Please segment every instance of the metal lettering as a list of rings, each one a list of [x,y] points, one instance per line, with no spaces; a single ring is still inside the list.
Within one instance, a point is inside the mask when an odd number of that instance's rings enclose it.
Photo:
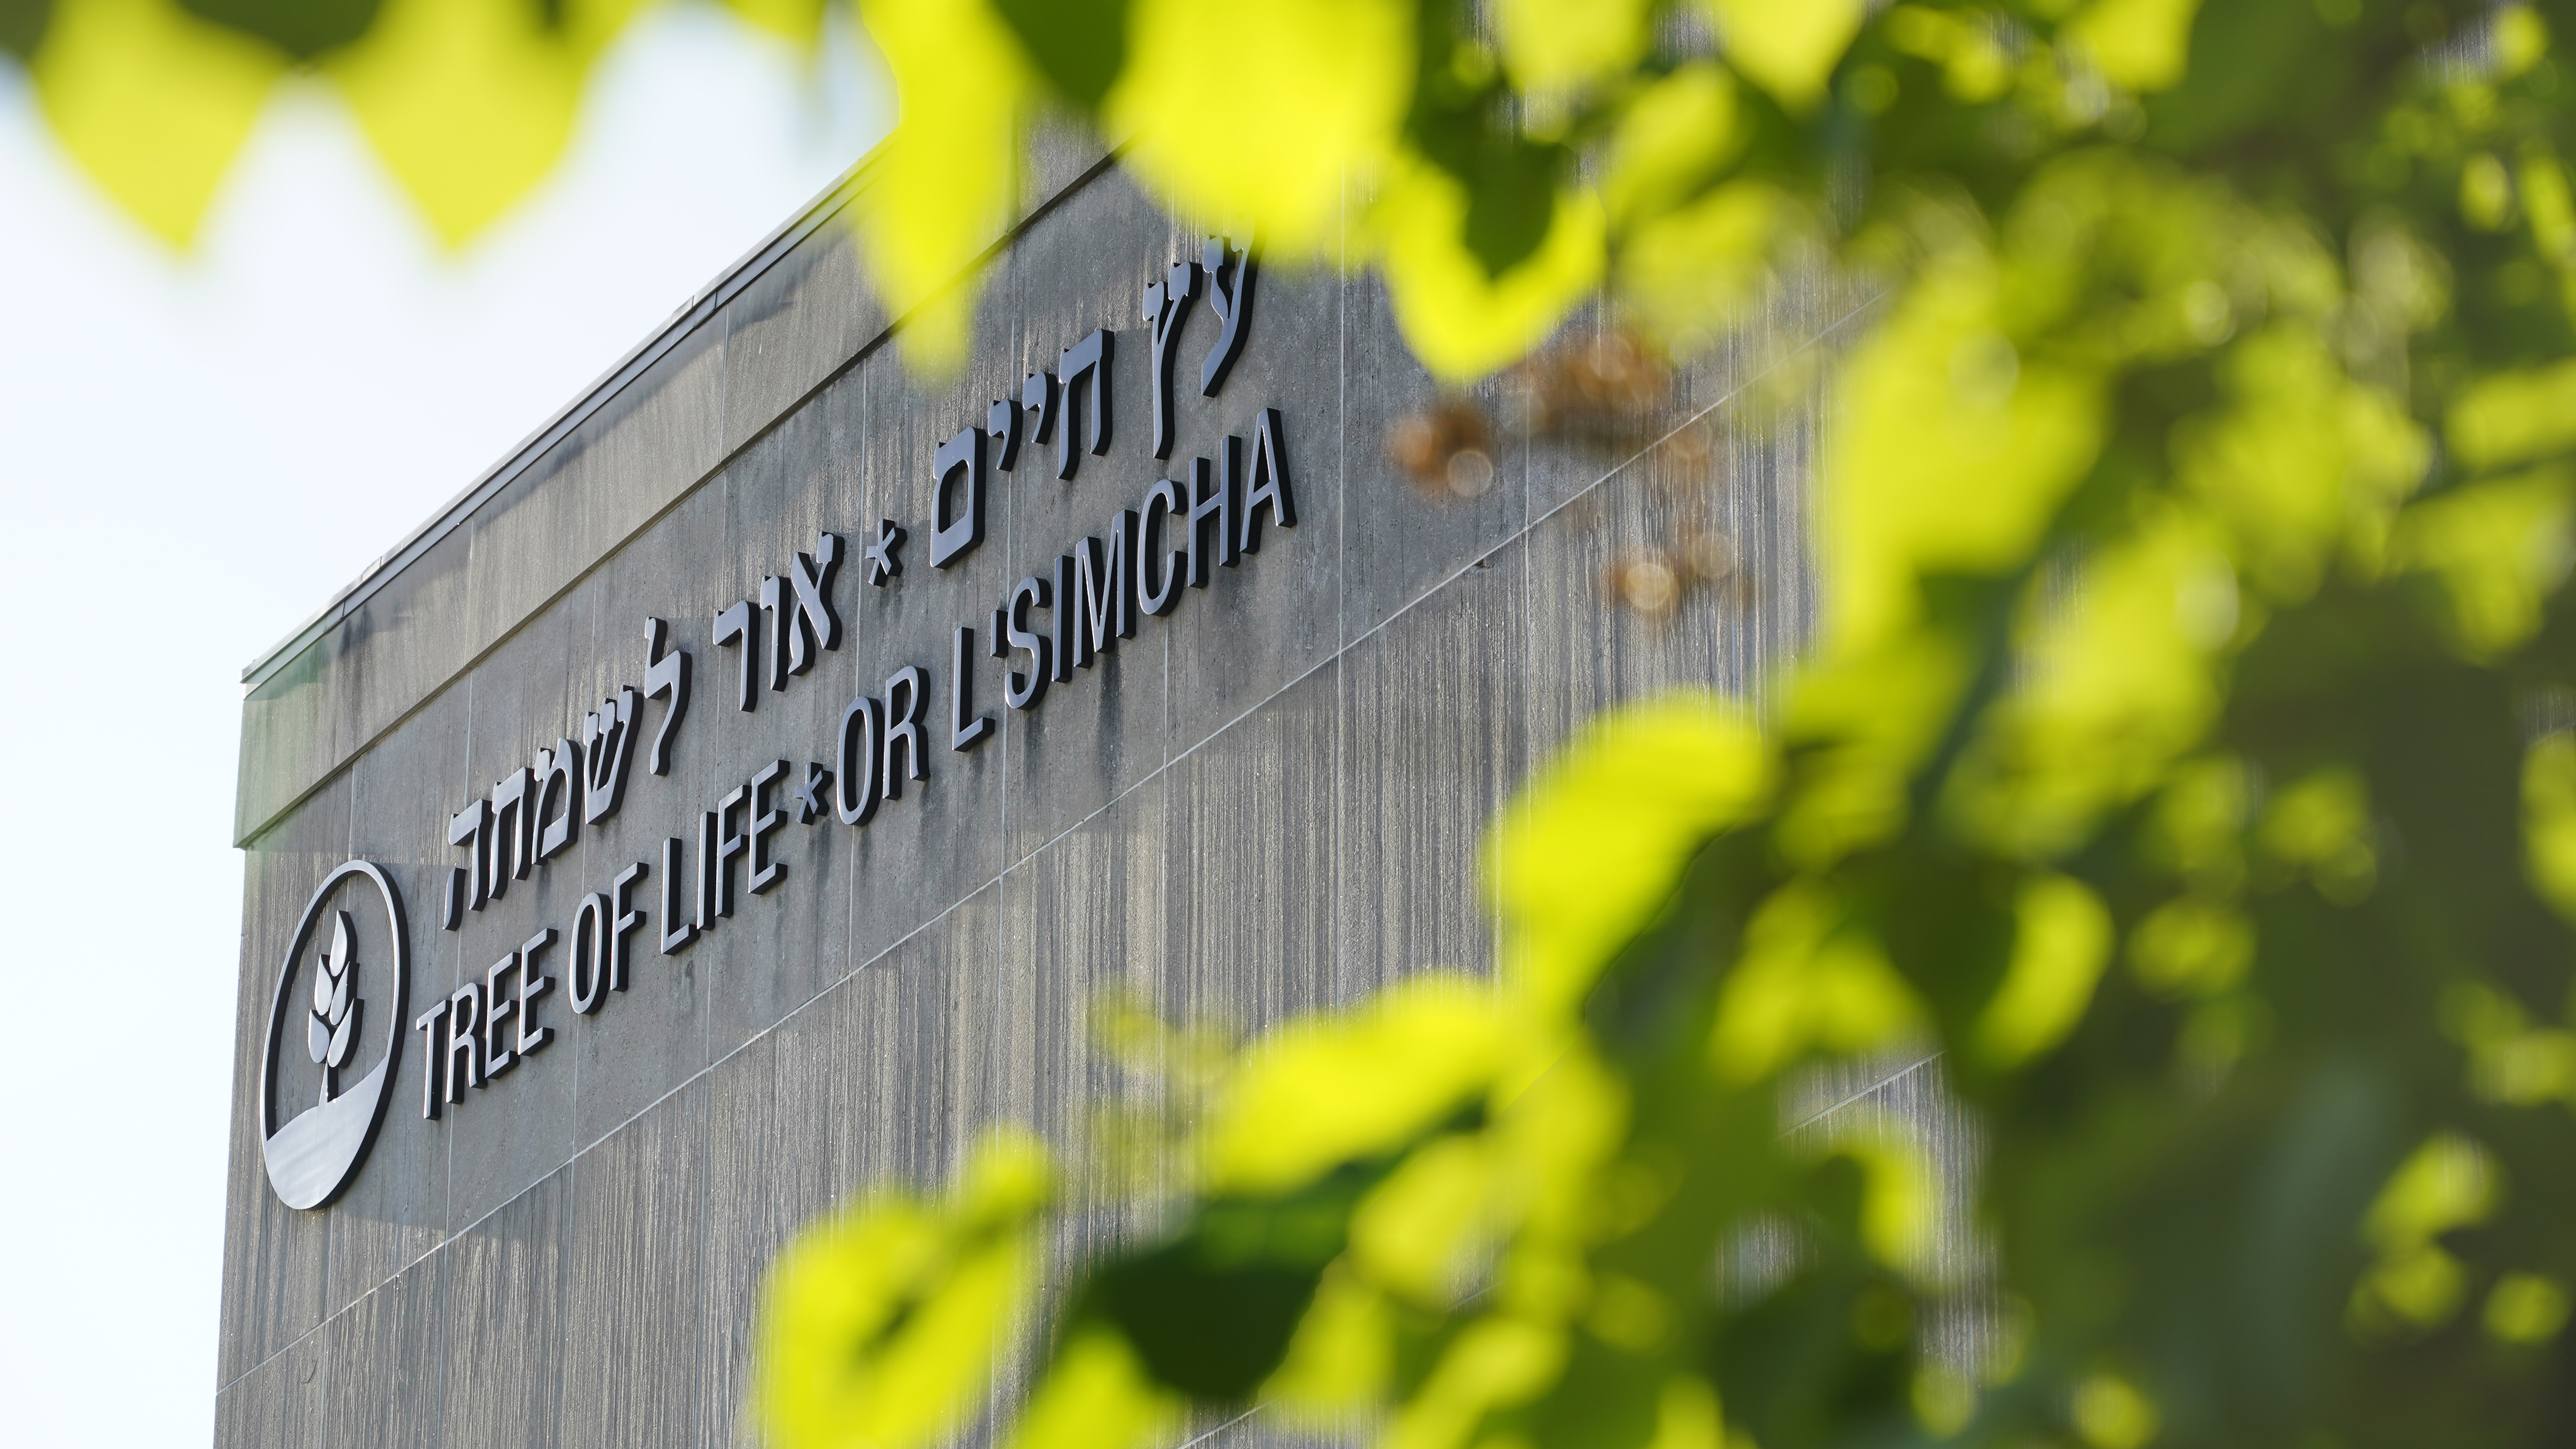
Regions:
[[[660,954],[671,955],[689,946],[697,938],[698,928],[686,910],[685,885],[688,879],[685,869],[685,843],[681,837],[667,837],[663,845],[660,908],[664,926],[659,938]]]
[[[583,732],[584,821],[595,824],[613,816],[620,807],[632,758],[632,748],[643,697],[630,685],[604,701],[599,711],[585,716]]]
[[[969,427],[938,446],[934,453],[931,566],[945,569],[981,543],[985,530],[986,467],[983,429]],[[965,495],[962,506],[951,519],[953,485],[962,481]]]
[[[925,674],[918,666],[906,666],[885,680],[885,719],[883,731],[881,781],[883,794],[886,799],[901,799],[904,779],[920,780],[924,778],[925,754],[922,724],[927,692]],[[906,768],[900,772],[896,769],[896,751],[903,749]]]
[[[1062,352],[1059,364],[1064,425],[1058,437],[1058,479],[1073,478],[1077,459],[1077,416],[1083,417],[1089,434],[1088,448],[1095,455],[1105,454],[1110,443],[1111,413],[1109,374],[1115,334],[1107,329],[1098,329]],[[1083,414],[1075,414],[1072,404],[1077,386],[1086,390],[1087,407]]]
[[[1199,290],[1200,266],[1194,262],[1172,263],[1165,280],[1148,284],[1143,295],[1143,319],[1150,324],[1150,397],[1152,429],[1152,457],[1169,459],[1174,441],[1174,426],[1171,366],[1190,306]]]
[[[1031,666],[1025,675],[1015,670],[1005,673],[1005,704],[1013,710],[1023,710],[1034,706],[1044,695],[1050,671],[1053,644],[1047,634],[1030,629],[1027,616],[1030,607],[1047,608],[1053,596],[1047,579],[1031,576],[1017,582],[996,626],[1009,648],[1028,652]]]
[[[1220,323],[1220,334],[1203,362],[1201,373],[1201,395],[1214,397],[1221,389],[1244,344],[1252,296],[1255,267],[1247,248],[1235,253],[1231,262],[1223,238],[1209,237],[1202,246],[1202,265],[1207,274],[1210,307]]]
[[[758,647],[758,615],[749,601],[741,601],[715,614],[713,624],[713,643],[717,648],[737,647],[741,649],[737,705],[738,710],[751,713],[756,707],[755,683]]]
[[[953,636],[950,724],[950,744],[953,752],[966,752],[992,734],[995,727],[992,718],[974,712],[970,699],[970,657],[975,642],[972,627],[957,626]]]
[[[767,839],[787,822],[787,811],[769,805],[769,792],[789,772],[789,762],[780,758],[762,766],[749,780],[749,814],[746,837],[748,845],[749,889],[754,895],[765,894],[787,876],[787,865],[769,858]]]
[[[688,709],[690,689],[690,655],[684,650],[675,649],[667,655],[662,652],[668,630],[667,622],[657,617],[648,617],[647,649],[648,657],[647,685],[643,693],[645,698],[669,697],[647,761],[648,772],[658,776],[668,774],[671,738]]]
[[[1294,528],[1296,517],[1284,449],[1280,440],[1281,420],[1278,408],[1263,408],[1257,416],[1248,486],[1242,496],[1239,547],[1241,554],[1257,553],[1261,543],[1259,513],[1265,506],[1280,528]],[[1229,470],[1234,466],[1242,446],[1230,436],[1226,454]]]

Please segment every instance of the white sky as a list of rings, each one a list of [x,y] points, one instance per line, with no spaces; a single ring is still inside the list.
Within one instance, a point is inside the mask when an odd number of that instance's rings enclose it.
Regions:
[[[605,59],[568,159],[547,187],[460,255],[443,254],[329,96],[315,87],[280,97],[236,167],[193,254],[179,257],[124,221],[49,146],[17,70],[0,63],[0,617],[17,620],[0,684],[0,893],[10,925],[0,961],[0,1391],[11,1445],[198,1446],[211,1437],[242,864],[229,844],[242,670],[853,163],[889,119],[883,84],[846,35],[819,68],[699,7],[662,10]]]

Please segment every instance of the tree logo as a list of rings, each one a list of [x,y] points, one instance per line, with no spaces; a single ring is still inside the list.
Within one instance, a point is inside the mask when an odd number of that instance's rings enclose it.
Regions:
[[[314,977],[312,1010],[308,1022],[308,1047],[312,1061],[322,1069],[321,1104],[327,1105],[335,1095],[334,1085],[338,1070],[347,1063],[355,1044],[363,1002],[356,992],[356,964],[352,943],[352,921],[347,911],[337,912],[331,945],[319,956]]]
[[[389,877],[373,863],[353,859],[332,871],[309,901],[280,968],[263,1051],[261,1098],[264,1163],[272,1189],[291,1208],[323,1207],[345,1190],[370,1147],[382,1121],[398,1065],[408,984],[408,935],[401,899]],[[281,1044],[292,1037],[294,1008],[300,1003],[307,1059],[318,1074],[318,1089],[312,1097],[281,1091]],[[366,1022],[383,1022],[381,1052],[363,1052]],[[281,1098],[292,1095],[314,1103],[281,1122]],[[361,983],[377,991],[384,1010],[368,1011]],[[353,1083],[345,1079],[368,1054],[374,1060]]]

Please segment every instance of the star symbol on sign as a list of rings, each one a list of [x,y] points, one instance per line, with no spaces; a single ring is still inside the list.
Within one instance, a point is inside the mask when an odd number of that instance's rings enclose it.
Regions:
[[[797,809],[797,819],[800,824],[810,824],[826,812],[825,793],[831,772],[818,763],[809,763],[804,779],[792,792]]]
[[[896,554],[906,539],[906,530],[889,519],[880,521],[874,537],[865,544],[864,558],[869,583],[881,588],[891,579],[902,574],[902,565]]]

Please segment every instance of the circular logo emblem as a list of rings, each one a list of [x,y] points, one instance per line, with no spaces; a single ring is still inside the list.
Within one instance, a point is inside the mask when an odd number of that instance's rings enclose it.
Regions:
[[[389,877],[373,863],[353,859],[335,869],[308,902],[280,969],[264,1045],[261,1084],[263,1155],[270,1186],[287,1206],[303,1210],[327,1205],[345,1189],[371,1146],[385,1113],[403,1039],[408,981],[408,936],[401,899]]]

